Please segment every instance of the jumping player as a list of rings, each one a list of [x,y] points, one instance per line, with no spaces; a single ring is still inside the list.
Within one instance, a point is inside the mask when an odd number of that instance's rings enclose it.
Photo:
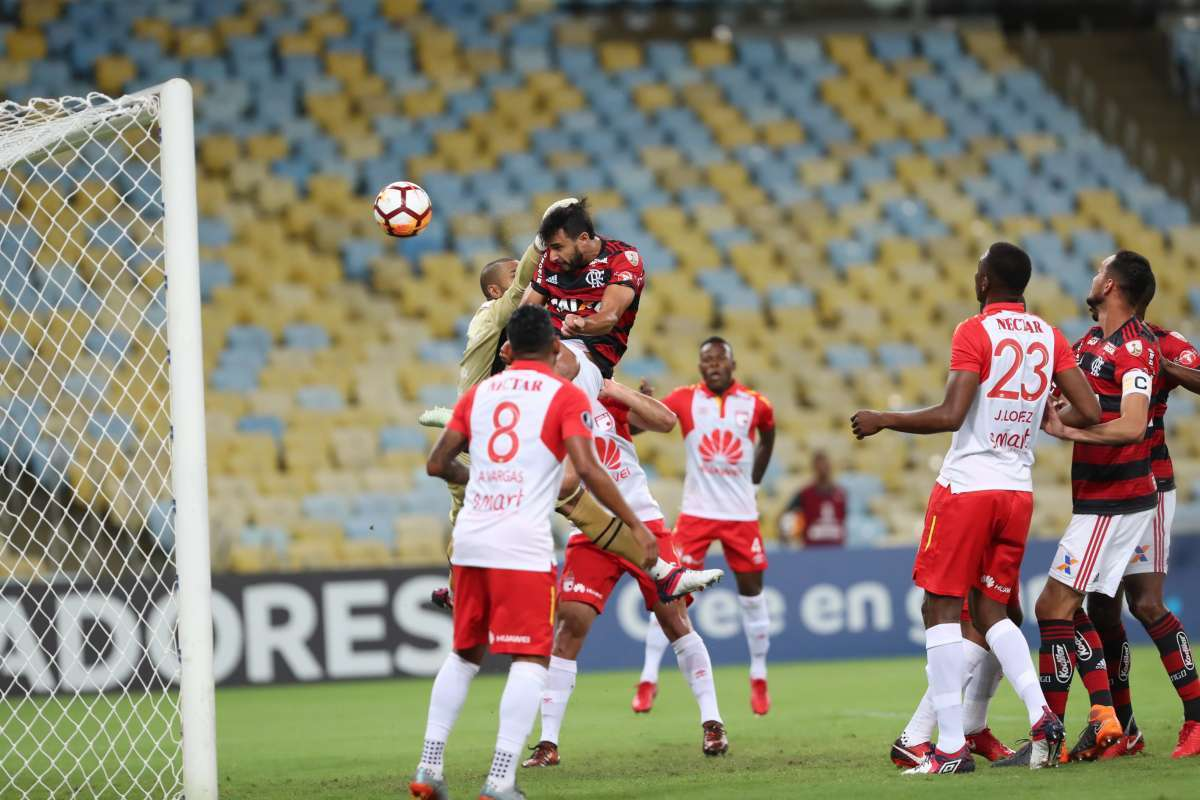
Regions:
[[[769,616],[763,589],[763,575],[768,563],[762,544],[755,494],[770,461],[775,435],[773,410],[766,398],[736,382],[732,346],[724,339],[713,336],[701,343],[699,366],[702,382],[673,390],[662,402],[678,417],[688,456],[681,512],[675,524],[675,543],[685,566],[701,569],[711,542],[719,539],[726,559],[736,579],[750,659],[751,709],[758,716],[770,711],[766,660],[769,647]],[[645,665],[633,704],[634,712],[649,712],[657,692],[658,668],[669,639],[652,615],[647,635]]]
[[[1111,758],[1143,751],[1144,739],[1133,714],[1129,683],[1131,653],[1121,617],[1121,591],[1125,594],[1130,612],[1143,626],[1158,647],[1162,661],[1183,705],[1184,721],[1173,757],[1200,756],[1200,684],[1193,659],[1189,665],[1190,642],[1179,620],[1164,604],[1164,585],[1169,559],[1172,523],[1176,504],[1175,477],[1165,435],[1165,413],[1170,392],[1180,386],[1200,394],[1200,374],[1194,369],[1200,362],[1200,354],[1182,334],[1147,322],[1149,330],[1156,338],[1161,360],[1151,404],[1151,466],[1157,486],[1158,499],[1155,518],[1126,569],[1117,598],[1094,592],[1088,596],[1088,615],[1094,625],[1099,646],[1089,643],[1078,649],[1080,672],[1086,659],[1099,659],[1106,668],[1114,708],[1125,735],[1104,751],[1081,749],[1079,757]],[[1135,311],[1143,322],[1156,287],[1152,278],[1148,292]],[[1093,328],[1085,338],[1103,335],[1099,328]]]
[[[533,280],[521,301],[526,304],[545,305],[550,312],[556,328],[564,340],[578,340],[605,378],[611,378],[615,367],[623,355],[637,314],[639,299],[645,284],[644,265],[636,248],[626,243],[597,236],[585,199],[549,210],[537,233],[546,246]]]
[[[576,533],[568,541],[562,574],[548,684],[541,707],[542,735],[525,767],[556,766],[559,762],[559,736],[577,674],[577,658],[593,623],[605,607],[623,573],[632,576],[641,589],[647,609],[652,610],[669,637],[682,672],[699,703],[703,754],[720,755],[728,750],[728,742],[718,706],[710,656],[702,637],[692,629],[683,599],[664,603],[647,574],[629,561],[601,550],[584,535]],[[643,430],[667,433],[674,429],[677,419],[663,403],[610,380],[605,380],[599,398],[592,403],[597,451],[621,493],[658,540],[660,557],[676,561],[670,532],[664,524],[662,511],[652,495],[632,441],[631,425]],[[570,378],[586,392],[602,380],[598,368],[586,359],[574,359],[565,347],[559,361],[559,375]]]
[[[653,537],[630,508],[596,456],[593,440],[591,404],[583,392],[554,373],[553,365],[560,346],[545,310],[525,307],[514,313],[506,329],[513,358],[510,368],[472,388],[459,399],[451,419],[428,459],[428,474],[467,486],[466,500],[454,527],[452,564],[456,593],[453,649],[434,681],[421,761],[410,787],[412,796],[425,799],[448,797],[442,773],[444,746],[487,649],[513,658],[499,710],[499,730],[492,768],[479,796],[499,800],[525,797],[514,784],[518,756],[531,729],[546,684],[555,602],[555,558],[549,518],[564,478],[563,458],[568,456],[580,480],[628,527],[624,529],[648,555],[658,550]],[[469,447],[471,458],[469,472],[455,457]]]
[[[972,619],[1026,706],[1031,727],[1032,769],[1054,764],[1063,740],[1063,727],[1042,696],[1024,637],[1005,611],[1016,586],[1032,513],[1033,444],[1054,380],[1081,413],[1099,417],[1099,407],[1062,333],[1025,309],[1023,294],[1031,275],[1031,260],[1018,246],[997,242],[980,259],[974,280],[981,313],[962,322],[955,331],[951,347],[950,374],[943,403],[932,408],[902,413],[859,411],[850,419],[854,434],[861,439],[885,429],[918,434],[955,432],[932,493],[913,571],[914,582],[926,591],[923,612],[926,628],[927,674],[938,725],[938,746],[905,774],[943,774],[975,770],[964,735],[962,694],[965,679],[963,639],[960,624],[963,601],[969,594]]]
[[[1088,428],[1074,401],[1060,412],[1051,405],[1043,427],[1048,433],[1074,443],[1072,470],[1073,516],[1057,550],[1047,581],[1035,607],[1041,634],[1040,662],[1041,682],[1051,709],[1061,718],[1064,714],[1077,658],[1077,636],[1086,642],[1092,626],[1086,615],[1080,615],[1084,595],[1093,592],[1115,597],[1138,546],[1154,531],[1159,495],[1151,466],[1151,441],[1147,434],[1153,389],[1158,383],[1159,363],[1155,336],[1135,313],[1154,279],[1150,265],[1144,257],[1129,251],[1120,251],[1101,262],[1086,300],[1100,324],[1074,345],[1077,358],[1101,404],[1102,423]],[[1103,750],[1121,740],[1125,732],[1114,710],[1105,672],[1096,668],[1090,691],[1092,703],[1084,742],[1073,751],[1078,758],[1086,755],[1083,750]]]

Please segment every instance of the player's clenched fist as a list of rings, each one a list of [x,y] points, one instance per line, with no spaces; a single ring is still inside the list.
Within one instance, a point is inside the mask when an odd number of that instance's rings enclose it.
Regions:
[[[856,438],[860,440],[878,433],[882,428],[882,413],[870,410],[860,410],[851,417],[851,427]]]
[[[563,321],[561,329],[564,338],[568,338],[575,336],[582,335],[584,331],[584,318],[575,314],[567,314]]]

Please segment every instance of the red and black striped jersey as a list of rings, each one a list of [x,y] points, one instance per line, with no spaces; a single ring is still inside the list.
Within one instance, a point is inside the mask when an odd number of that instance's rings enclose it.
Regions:
[[[1152,469],[1160,492],[1176,489],[1172,463],[1165,437],[1165,416],[1169,394],[1179,385],[1163,370],[1155,380],[1151,411],[1152,424],[1150,434]],[[1145,323],[1157,338],[1161,357],[1195,369],[1200,363],[1200,354],[1182,334],[1167,330],[1151,323]]]
[[[1157,507],[1157,487],[1151,468],[1149,426],[1146,435],[1137,442],[1121,446],[1074,443],[1072,467],[1072,486],[1074,513],[1108,515],[1132,513]],[[1099,399],[1102,423],[1119,418],[1122,399],[1126,394],[1141,393],[1150,398],[1158,370],[1155,336],[1143,322],[1133,317],[1106,339],[1100,326],[1095,326],[1074,345],[1077,361]]]
[[[586,345],[605,378],[611,378],[614,368],[626,350],[629,336],[637,315],[640,297],[645,284],[644,266],[637,248],[616,240],[602,239],[598,256],[581,269],[569,270],[550,258],[549,252],[543,254],[530,288],[546,297],[546,305],[556,329],[560,330],[566,316],[571,313],[586,318],[596,314],[606,288],[611,285],[629,286],[634,292],[634,299],[607,335],[577,337]]]

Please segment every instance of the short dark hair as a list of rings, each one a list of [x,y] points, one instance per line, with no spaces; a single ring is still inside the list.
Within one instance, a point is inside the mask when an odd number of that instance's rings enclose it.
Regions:
[[[1138,307],[1155,284],[1152,268],[1147,258],[1135,252],[1127,250],[1120,250],[1113,255],[1107,267],[1116,284],[1127,302]]]
[[[699,349],[702,350],[707,346],[712,345],[723,345],[732,359],[733,354],[733,349],[731,344],[725,339],[723,337],[714,335],[709,337],[702,342]]]
[[[517,260],[510,257],[502,257],[489,262],[481,269],[480,276],[480,288],[482,293],[486,299],[490,299],[487,292],[487,286],[497,283],[496,276],[499,270],[503,265],[515,260]]]
[[[1150,271],[1147,288],[1141,299],[1136,305],[1136,309],[1144,311],[1151,303],[1156,293],[1156,280],[1152,271]]]
[[[574,239],[586,232],[591,238],[596,236],[586,197],[577,202],[555,208],[541,222],[538,232],[544,242],[548,242],[559,230],[563,230],[569,238]]]
[[[531,356],[544,355],[550,350],[556,335],[549,313],[544,307],[535,305],[521,305],[512,315],[506,329],[508,340],[515,356]]]
[[[1018,294],[1023,293],[1029,282],[1032,272],[1032,266],[1030,258],[1024,250],[1013,244],[1006,242],[995,242],[988,249],[982,259],[991,278],[1003,288]]]

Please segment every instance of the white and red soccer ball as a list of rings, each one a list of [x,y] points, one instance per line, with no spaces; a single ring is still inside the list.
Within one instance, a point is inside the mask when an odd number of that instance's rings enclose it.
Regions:
[[[417,184],[406,181],[397,181],[387,185],[378,194],[374,203],[374,214],[377,222],[387,235],[404,238],[417,235],[428,225],[432,217],[432,205],[428,194]]]

